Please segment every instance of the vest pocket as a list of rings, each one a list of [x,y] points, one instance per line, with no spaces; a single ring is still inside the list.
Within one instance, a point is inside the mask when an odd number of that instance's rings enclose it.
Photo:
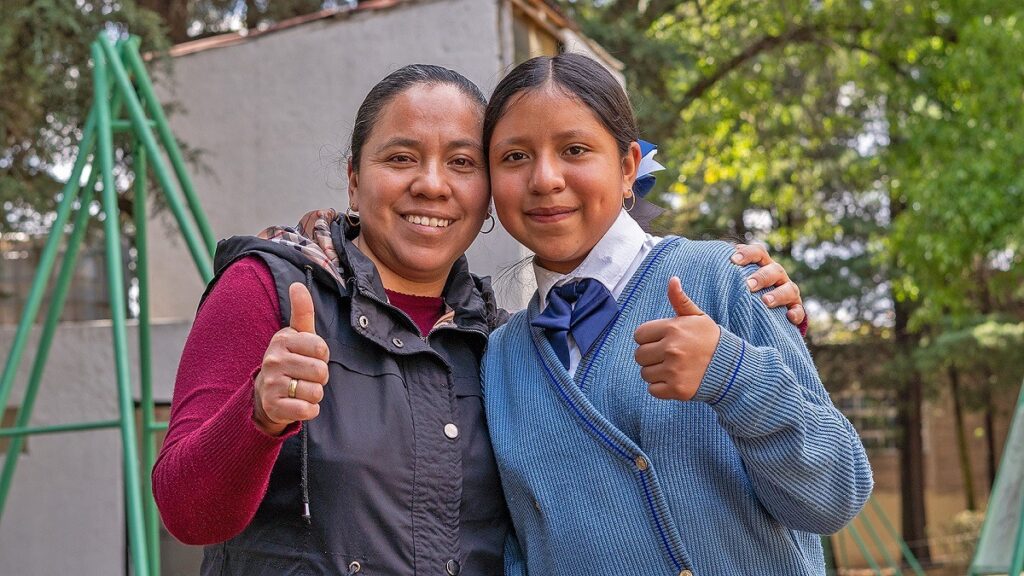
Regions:
[[[392,376],[402,380],[402,375],[396,362],[391,356],[374,345],[368,342],[362,347],[353,346],[335,339],[325,338],[330,350],[329,362],[338,364],[347,370],[361,375],[373,377]]]
[[[457,397],[466,397],[471,396],[482,397],[482,389],[479,377],[473,376],[453,376],[453,382],[454,392]]]
[[[212,574],[247,576],[311,576],[320,572],[313,567],[315,560],[309,556],[316,553],[286,547],[267,542],[262,542],[252,546],[238,547],[226,543],[220,550],[218,559],[220,566],[219,572],[207,572],[205,559],[203,575]]]

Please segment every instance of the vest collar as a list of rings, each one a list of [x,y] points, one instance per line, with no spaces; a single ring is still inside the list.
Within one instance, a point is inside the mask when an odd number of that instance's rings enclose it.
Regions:
[[[488,278],[480,279],[469,272],[467,259],[463,254],[453,265],[442,293],[445,303],[455,314],[453,321],[457,327],[488,334],[493,326],[498,312]],[[388,299],[378,271],[372,261],[356,247],[353,241],[359,234],[359,227],[350,225],[342,216],[332,223],[332,235],[342,268],[351,277],[346,280],[354,297],[353,310],[355,315],[355,295],[364,296],[378,304],[387,303]]]

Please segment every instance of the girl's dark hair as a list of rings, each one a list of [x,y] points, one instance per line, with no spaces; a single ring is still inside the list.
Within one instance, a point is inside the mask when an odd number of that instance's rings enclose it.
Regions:
[[[505,113],[512,99],[521,92],[538,89],[551,85],[582,102],[591,110],[616,141],[620,154],[624,156],[628,152],[630,143],[639,140],[639,133],[628,97],[619,83],[601,64],[586,56],[574,53],[565,53],[552,57],[543,56],[530,59],[515,68],[499,82],[492,95],[485,111],[483,136],[484,151],[488,150],[495,126]]]
[[[464,94],[483,108],[486,104],[486,100],[481,91],[475,84],[459,73],[440,66],[424,64],[411,64],[403,67],[387,75],[370,90],[358,109],[351,138],[350,151],[352,164],[357,171],[363,145],[376,125],[385,106],[402,93],[416,85],[450,85],[456,87]]]

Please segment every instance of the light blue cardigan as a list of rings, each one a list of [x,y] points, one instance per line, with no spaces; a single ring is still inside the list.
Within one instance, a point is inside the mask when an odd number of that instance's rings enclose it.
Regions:
[[[516,534],[506,549],[506,573],[539,576],[594,574],[676,575],[688,570],[697,576],[825,574],[819,535],[839,530],[856,515],[872,491],[870,466],[856,431],[831,402],[798,331],[786,321],[783,310],[770,310],[744,286],[747,271],[729,263],[731,245],[667,237],[651,251],[619,298],[620,314],[578,366],[574,382],[541,332],[528,324],[538,314],[538,298],[492,335],[483,363],[485,403],[489,428]],[[635,362],[633,332],[643,321],[675,315],[666,297],[668,278],[678,275],[688,296],[722,327],[720,341],[694,400],[687,402],[659,400],[649,395]]]

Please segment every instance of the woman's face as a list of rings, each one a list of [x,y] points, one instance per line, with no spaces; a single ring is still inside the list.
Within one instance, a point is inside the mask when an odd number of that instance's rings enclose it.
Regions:
[[[360,213],[360,248],[377,266],[385,285],[390,288],[419,283],[445,282],[453,262],[462,255],[480,231],[489,204],[488,177],[482,150],[482,107],[450,84],[413,86],[396,96],[383,108],[364,145],[358,167],[349,166],[349,194],[352,207]]]
[[[620,211],[624,197],[631,188],[639,160],[639,146],[634,142],[625,158],[620,155],[615,139],[586,105],[556,88],[543,87],[513,96],[504,115],[496,124],[491,141],[489,153],[491,184],[497,214],[506,230],[535,254],[538,264],[552,271],[567,273],[577,267],[611,226]]]

